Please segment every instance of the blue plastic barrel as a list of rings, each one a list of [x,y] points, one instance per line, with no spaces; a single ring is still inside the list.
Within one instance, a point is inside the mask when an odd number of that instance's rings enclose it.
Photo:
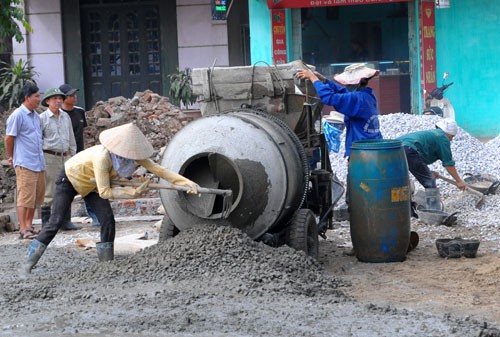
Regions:
[[[353,142],[349,163],[348,180],[351,237],[356,256],[361,262],[399,262],[405,260],[410,238],[410,191],[408,167],[401,140],[365,140]]]

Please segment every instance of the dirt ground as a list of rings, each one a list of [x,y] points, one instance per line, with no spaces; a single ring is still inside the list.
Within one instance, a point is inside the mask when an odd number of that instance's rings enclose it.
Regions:
[[[358,262],[356,258],[342,255],[343,246],[350,246],[348,239],[349,225],[347,221],[342,228],[329,232],[328,242],[323,242],[322,259],[325,269],[335,275],[341,275],[353,284],[345,291],[362,303],[374,303],[393,306],[437,314],[451,313],[465,319],[472,318],[491,323],[498,327],[500,323],[500,294],[497,290],[500,285],[500,254],[497,240],[492,241],[482,240],[476,258],[445,259],[439,256],[435,243],[436,238],[476,238],[481,237],[479,228],[454,228],[430,226],[413,220],[412,229],[418,232],[420,237],[419,247],[408,254],[405,262],[376,264]],[[348,238],[343,242],[339,242],[339,237]]]
[[[337,222],[326,240],[320,238],[320,255],[317,268],[321,271],[323,286],[305,291],[291,291],[293,280],[286,280],[288,273],[275,276],[285,285],[283,289],[266,290],[264,286],[249,285],[246,280],[236,280],[228,269],[214,277],[205,270],[182,276],[192,269],[188,262],[198,263],[201,255],[207,264],[207,255],[216,254],[209,244],[202,253],[190,250],[181,245],[172,246],[163,257],[151,248],[144,253],[121,252],[112,263],[98,263],[94,248],[75,247],[76,239],[97,239],[99,230],[86,223],[81,231],[59,233],[28,280],[20,280],[16,271],[29,242],[17,239],[17,232],[0,235],[0,336],[297,336],[500,336],[500,298],[499,291],[500,259],[497,239],[482,239],[477,258],[444,259],[438,256],[434,242],[437,237],[483,237],[480,226],[470,228],[459,223],[456,227],[430,226],[413,220],[411,228],[420,234],[420,245],[401,263],[364,263],[342,253],[351,247],[348,221]],[[118,221],[116,238],[147,232],[150,240],[159,238],[154,220]],[[276,254],[267,250],[280,250],[277,255],[263,257],[264,261],[279,257],[284,259],[285,270],[301,263],[295,253],[265,246],[262,250],[268,254]],[[229,252],[231,256],[221,255],[224,263],[242,253]],[[183,249],[169,261],[167,255]],[[187,240],[180,235],[169,241]],[[245,245],[245,240],[239,238],[236,245]],[[194,248],[197,241],[185,241]],[[175,266],[176,259],[184,265]],[[239,265],[247,262],[236,260]],[[488,238],[494,237],[489,230]]]

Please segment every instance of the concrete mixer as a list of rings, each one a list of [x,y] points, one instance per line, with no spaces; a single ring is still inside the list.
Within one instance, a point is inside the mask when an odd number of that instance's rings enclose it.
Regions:
[[[223,211],[222,195],[208,194],[194,196],[174,191],[162,190],[160,196],[167,214],[164,219],[161,234],[162,239],[175,236],[179,231],[186,230],[196,224],[213,223],[220,225],[237,227],[254,239],[273,246],[286,244],[313,257],[318,255],[318,236],[325,237],[326,230],[331,227],[334,206],[345,190],[332,172],[326,143],[321,128],[321,104],[312,85],[304,82],[297,82],[294,75],[297,70],[306,66],[300,61],[274,66],[221,67],[192,69],[193,93],[201,96],[202,117],[188,124],[174,136],[163,155],[162,165],[187,177],[204,187],[232,191],[230,211]]]

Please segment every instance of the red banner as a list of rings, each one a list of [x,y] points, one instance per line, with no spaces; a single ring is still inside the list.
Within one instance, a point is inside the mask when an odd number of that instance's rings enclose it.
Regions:
[[[272,10],[271,13],[272,29],[273,51],[273,64],[282,64],[287,63],[287,55],[286,32],[286,21],[285,10],[281,9],[276,10]]]
[[[267,0],[268,7],[271,9],[286,8],[296,8],[319,7],[339,6],[352,5],[358,5],[377,4],[386,3],[405,2],[409,2],[413,0]]]
[[[436,86],[436,51],[435,28],[435,13],[434,2],[421,2],[419,10],[419,27],[420,55],[421,81],[422,94],[425,90],[429,94]],[[423,98],[425,99],[425,94]]]

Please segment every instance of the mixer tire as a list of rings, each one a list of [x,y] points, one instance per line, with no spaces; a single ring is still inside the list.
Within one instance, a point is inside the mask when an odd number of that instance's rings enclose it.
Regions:
[[[160,230],[159,237],[159,241],[164,241],[171,238],[175,237],[180,231],[174,224],[170,218],[166,214],[163,218],[162,223]]]
[[[307,255],[316,259],[318,258],[319,241],[318,238],[318,227],[314,213],[308,209],[298,209],[294,215],[287,229],[286,238],[286,244],[295,249],[304,251]]]

